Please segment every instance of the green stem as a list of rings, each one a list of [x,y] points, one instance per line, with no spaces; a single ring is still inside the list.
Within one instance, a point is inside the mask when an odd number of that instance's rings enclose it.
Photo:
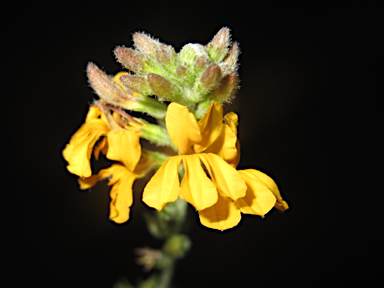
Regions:
[[[172,281],[174,269],[175,259],[172,258],[172,259],[166,267],[164,267],[160,275],[157,288],[170,288],[171,283]]]

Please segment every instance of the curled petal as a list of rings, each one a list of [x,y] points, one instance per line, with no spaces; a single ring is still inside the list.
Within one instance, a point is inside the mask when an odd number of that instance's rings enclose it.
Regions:
[[[218,200],[214,205],[210,207],[199,212],[199,217],[202,225],[206,226],[206,227],[223,231],[227,229],[232,228],[238,224],[241,219],[241,215],[240,211],[232,200],[219,195]]]
[[[136,166],[140,159],[141,154],[140,137],[138,132],[130,130],[115,130],[108,133],[108,147],[107,158],[111,160],[115,160],[123,163],[126,168],[130,171],[133,172]]]
[[[101,111],[95,107],[91,107],[86,119],[86,121],[76,132],[71,138],[63,151],[63,157],[69,164],[67,167],[68,171],[80,177],[88,177],[92,175],[90,164],[90,160],[94,146],[99,138],[106,135],[110,130],[110,126],[104,120],[99,118]]]
[[[162,210],[167,203],[176,201],[178,197],[179,188],[180,184],[178,176],[178,169],[182,160],[182,156],[174,156],[168,158],[159,169],[152,177],[145,187],[143,193],[143,202],[159,211]]]
[[[289,207],[286,201],[284,201],[282,197],[276,184],[273,179],[264,173],[260,171],[251,169],[249,170],[252,170],[252,174],[265,184],[274,195],[276,198],[275,208],[279,209],[281,211],[287,210]]]
[[[238,149],[239,148],[237,136],[231,129],[228,125],[223,124],[222,126],[220,135],[216,139],[205,151],[205,153],[212,153],[217,155],[220,157],[234,168],[236,168],[238,163],[240,153]]]
[[[110,205],[110,219],[117,223],[122,223],[126,222],[129,218],[130,208],[133,202],[133,196],[132,189],[133,183],[137,178],[139,176],[131,172],[125,167],[119,164],[115,164],[108,168],[100,170],[97,175],[93,175],[87,178],[79,178],[78,180],[81,189],[88,189],[94,186],[96,182],[103,179],[108,178],[110,179],[108,185],[112,186],[110,193],[111,200]]]
[[[199,128],[196,120],[193,114],[189,112],[187,107],[184,106],[174,102],[169,104],[165,120],[167,129],[170,136],[173,142],[180,152],[182,154],[186,154],[192,144],[196,143],[201,141],[201,136]]]
[[[183,156],[183,161],[185,169],[185,173],[184,177],[182,181],[180,192],[180,197],[195,207],[196,210],[202,210],[213,205],[213,204],[217,202],[218,193],[216,188],[212,181],[208,178],[201,165],[200,160],[198,155],[193,154]]]
[[[234,201],[245,196],[247,188],[244,181],[236,169],[231,166],[218,156],[214,154],[210,153],[205,153],[203,154],[198,154],[201,160],[207,169],[210,175],[213,182],[222,196],[230,198]]]
[[[256,170],[252,169],[238,171],[244,180],[247,186],[247,192],[245,197],[241,198],[236,201],[237,206],[239,207],[242,213],[258,215],[263,216],[271,210],[276,203],[276,199],[274,195],[271,191],[257,176]]]
[[[133,202],[133,194],[132,189],[133,183],[136,179],[137,175],[133,173],[121,165],[115,164],[110,167],[112,177],[108,184],[109,186],[113,185],[110,192],[111,201],[110,204],[110,214],[109,218],[116,223],[122,223],[127,222],[129,218],[130,208]]]
[[[212,102],[208,110],[203,117],[198,123],[199,128],[202,136],[202,141],[194,145],[194,149],[197,154],[201,152],[212,144],[220,134],[222,125],[223,117],[223,109],[222,104],[216,102]]]

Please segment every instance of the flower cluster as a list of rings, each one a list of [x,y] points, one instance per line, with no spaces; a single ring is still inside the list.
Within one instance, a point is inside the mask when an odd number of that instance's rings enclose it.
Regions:
[[[239,53],[238,43],[231,43],[228,28],[223,28],[215,36],[211,42],[204,46],[199,44],[187,44],[178,53],[170,46],[161,43],[142,33],[134,33],[133,38],[136,49],[117,47],[114,51],[118,61],[132,73],[122,72],[113,77],[108,76],[93,63],[88,64],[87,73],[90,84],[100,98],[91,105],[85,122],[72,137],[63,152],[64,159],[69,163],[67,167],[70,172],[78,176],[81,189],[88,189],[102,179],[108,178],[111,189],[110,219],[118,223],[126,222],[129,218],[129,211],[133,201],[132,186],[134,181],[145,176],[152,170],[157,170],[145,186],[142,196],[142,201],[149,206],[161,211],[167,203],[174,202],[180,197],[189,203],[198,211],[201,223],[207,227],[220,230],[228,229],[237,225],[241,219],[241,213],[251,214],[263,216],[275,207],[283,211],[289,207],[282,198],[274,181],[264,173],[253,169],[237,170],[240,154],[237,133],[238,117],[233,111],[223,116],[223,104],[230,101],[238,88],[237,62]],[[118,163],[93,175],[90,163],[92,153],[97,160],[101,152],[108,158]],[[140,139],[145,139],[159,146],[168,146],[174,153],[167,153],[146,150],[141,147]],[[127,111],[143,112],[156,119],[157,123],[151,123],[141,118],[132,117]]]

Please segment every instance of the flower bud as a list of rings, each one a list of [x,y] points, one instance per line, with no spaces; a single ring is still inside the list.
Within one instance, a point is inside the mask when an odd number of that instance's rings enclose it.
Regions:
[[[177,234],[170,237],[165,244],[162,250],[173,258],[182,258],[190,248],[191,246],[191,242],[189,238],[185,235]]]
[[[195,59],[202,57],[208,57],[208,55],[203,46],[199,44],[187,44],[182,48],[178,55],[179,61],[179,62],[188,67],[193,67],[193,65],[195,61]]]
[[[208,59],[204,57],[199,57],[201,58],[197,58],[194,64],[194,69],[195,73],[199,73],[204,70],[209,63],[209,61]]]
[[[156,40],[155,40],[143,33],[138,33],[138,32],[133,34],[133,40],[137,49],[145,55],[155,56],[157,47],[162,44]]]
[[[167,79],[159,75],[154,73],[150,73],[147,77],[149,85],[152,90],[155,94],[157,96],[163,101],[174,101],[179,95],[177,87],[171,82]]]
[[[135,75],[131,75],[127,74],[120,77],[120,80],[122,84],[131,89],[144,95],[150,95],[154,94],[150,87],[146,77],[142,76]]]
[[[131,109],[135,106],[135,98],[129,95],[125,95],[119,86],[119,84],[115,83],[109,76],[102,71],[94,64],[90,62],[87,66],[87,73],[89,82],[91,86],[99,97],[108,103],[117,106],[127,109]]]
[[[205,48],[207,51],[212,60],[217,63],[222,61],[228,52],[227,48],[230,44],[230,31],[227,27],[223,27],[214,37],[211,42],[206,45]]]
[[[124,66],[126,68],[133,72],[138,73],[142,70],[143,66],[143,55],[139,52],[132,49],[120,46],[119,46],[115,48],[114,53],[116,58],[118,62]]]
[[[231,72],[231,73],[224,77],[221,81],[219,85],[212,93],[212,100],[217,101],[221,103],[225,102],[231,99],[235,94],[237,92],[239,80],[236,72]]]
[[[202,87],[208,90],[210,90],[216,88],[220,82],[221,78],[221,71],[218,65],[214,64],[211,64],[202,74],[200,78],[200,83]]]
[[[172,72],[173,72],[174,69],[176,65],[175,56],[176,58],[176,53],[172,46],[164,45],[162,44],[159,49],[156,50],[156,57],[159,63],[166,69]]]
[[[238,64],[237,63],[240,52],[240,50],[237,42],[234,42],[229,51],[223,62],[224,63],[229,66],[229,69],[233,71],[236,71],[238,67],[237,68]]]

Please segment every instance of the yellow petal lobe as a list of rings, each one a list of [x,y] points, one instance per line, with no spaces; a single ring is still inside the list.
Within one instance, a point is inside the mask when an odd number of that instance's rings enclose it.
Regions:
[[[158,211],[162,210],[167,203],[176,201],[178,197],[180,183],[178,173],[178,169],[182,160],[182,156],[174,156],[168,158],[159,169],[152,177],[145,187],[143,192],[143,196],[142,200],[149,206],[158,210]]]
[[[185,174],[181,184],[180,193],[180,197],[195,207],[196,210],[202,210],[213,205],[213,204],[217,202],[218,192],[215,186],[206,174],[201,165],[199,156],[196,154],[189,155],[183,156],[183,161],[185,169]]]
[[[242,213],[264,216],[266,214],[273,208],[276,202],[276,198],[269,188],[255,175],[257,170],[251,169],[241,170],[238,171],[244,180],[247,186],[247,192],[245,197],[241,198],[236,201],[237,206],[239,207]]]
[[[110,130],[109,124],[106,121],[102,116],[103,115],[100,109],[96,107],[92,107],[91,106],[86,118],[86,122],[79,128],[71,138],[69,142],[64,149],[62,154],[64,158],[69,164],[67,167],[68,171],[80,177],[88,177],[92,175],[90,164],[90,159],[95,145],[99,138],[106,135]]]
[[[236,169],[231,166],[218,156],[214,154],[208,153],[198,154],[202,162],[207,169],[210,175],[213,182],[222,196],[230,198],[233,200],[244,197],[246,194],[247,187],[243,179],[240,175]]]
[[[127,169],[133,172],[136,166],[140,159],[141,155],[140,136],[136,131],[128,130],[116,130],[108,132],[108,151],[106,155],[108,159],[117,161],[122,162]]]
[[[201,224],[209,228],[216,229],[222,231],[227,229],[232,228],[238,224],[241,219],[241,215],[240,211],[232,200],[219,195],[217,203],[211,207],[210,207],[199,212],[199,216]]]
[[[216,102],[212,102],[208,110],[203,117],[198,123],[199,128],[202,136],[202,141],[199,143],[194,145],[194,149],[197,154],[201,152],[212,144],[220,134],[222,125],[223,117],[223,109],[222,104]]]
[[[254,170],[253,175],[254,175],[267,186],[274,195],[276,198],[275,208],[279,209],[281,211],[287,210],[289,207],[286,201],[284,201],[282,197],[276,184],[273,179],[264,173],[260,171],[256,170]]]
[[[181,154],[186,154],[192,145],[196,143],[201,142],[201,136],[199,127],[195,118],[193,114],[189,112],[187,107],[174,102],[168,105],[167,113],[165,118],[167,130],[169,134],[171,139]]]

